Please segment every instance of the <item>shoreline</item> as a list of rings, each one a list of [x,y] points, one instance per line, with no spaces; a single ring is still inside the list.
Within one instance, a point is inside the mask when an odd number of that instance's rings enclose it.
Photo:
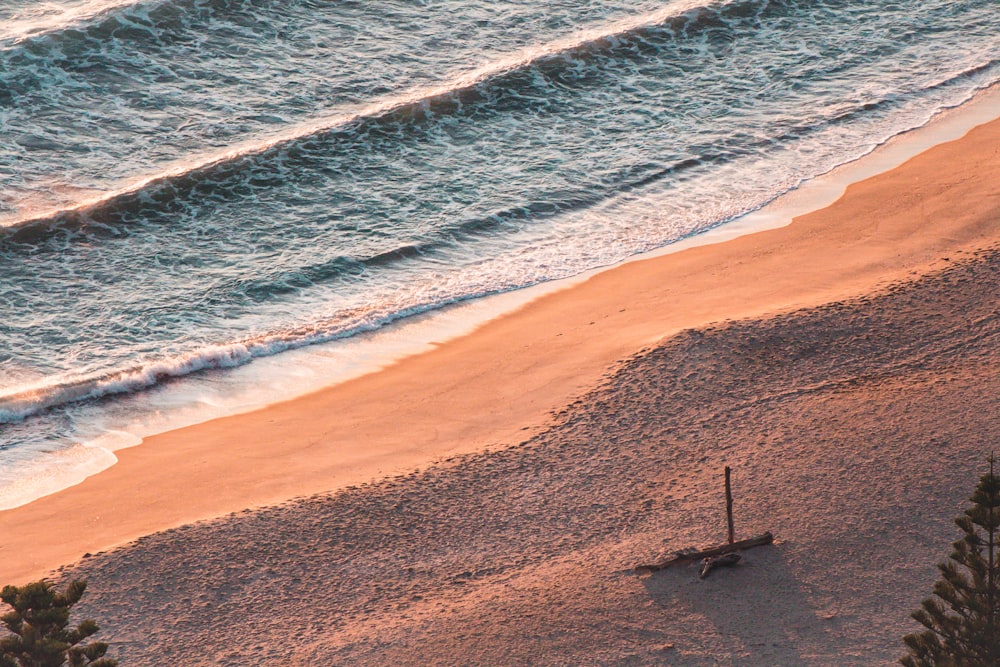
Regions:
[[[383,369],[407,357],[431,351],[436,345],[468,335],[490,320],[504,316],[545,295],[571,288],[596,275],[629,263],[683,251],[688,248],[725,242],[734,238],[789,225],[795,217],[827,207],[842,196],[848,185],[894,168],[931,147],[960,138],[972,128],[1000,117],[1000,83],[982,89],[958,106],[941,109],[924,124],[890,137],[867,153],[808,180],[754,211],[661,247],[633,255],[611,264],[595,267],[567,277],[489,295],[465,299],[402,318],[376,330],[255,359],[252,364],[222,371],[231,375],[246,375],[233,383],[269,384],[277,373],[287,373],[287,365],[316,364],[314,352],[336,360],[317,368],[323,379],[292,390],[289,385],[260,399],[254,393],[233,402],[239,407],[221,408],[223,412],[205,416],[197,415],[142,430],[108,447],[113,451],[138,444],[143,438],[214,419],[255,411],[282,401],[292,400]],[[221,402],[224,397],[212,397]]]
[[[539,297],[574,286],[596,274],[625,264],[791,224],[792,218],[832,204],[849,184],[888,170],[936,144],[957,139],[973,127],[1000,115],[1000,84],[983,88],[960,105],[939,110],[923,125],[904,131],[875,146],[870,152],[804,182],[756,210],[670,244],[571,276],[505,292],[460,301],[397,320],[383,327],[336,340],[310,345],[255,359],[250,363],[235,368],[183,376],[174,382],[123,395],[113,412],[92,405],[74,416],[77,432],[73,445],[55,455],[62,459],[58,474],[48,474],[55,463],[39,460],[26,466],[24,482],[0,489],[0,511],[11,509],[72,486],[118,462],[113,452],[140,444],[144,438],[217,419],[252,412],[274,404],[292,400],[383,369],[406,357],[427,352],[443,342],[467,335],[486,322],[509,313]]]
[[[572,287],[601,272],[632,262],[682,251],[691,247],[719,243],[745,235],[789,225],[794,217],[831,205],[850,184],[893,168],[934,145],[959,138],[971,128],[1000,116],[1000,84],[985,87],[961,104],[939,110],[926,123],[888,138],[865,154],[806,181],[754,211],[678,241],[567,277],[483,297],[462,300],[397,320],[375,330],[257,358],[236,368],[183,376],[170,383],[127,394],[112,412],[92,405],[75,416],[77,433],[70,447],[55,454],[63,463],[33,461],[21,471],[28,474],[16,484],[0,488],[0,511],[12,509],[73,486],[117,463],[116,451],[141,444],[145,438],[216,419],[244,414],[310,394],[385,368],[405,358],[430,351],[439,344],[469,334],[489,320],[503,316],[544,295]],[[58,464],[58,475],[48,472]]]
[[[548,294],[426,353],[404,359],[383,370],[292,401],[150,437],[140,446],[119,451],[119,463],[78,485],[16,509],[0,512],[0,530],[13,538],[0,548],[0,581],[15,583],[39,576],[88,552],[101,551],[169,527],[342,488],[414,469],[449,456],[514,445],[545,428],[554,412],[600,382],[619,361],[677,332],[715,322],[763,316],[877,291],[882,285],[939,267],[945,256],[997,240],[996,207],[983,199],[982,183],[1000,182],[995,146],[1000,144],[1000,120],[972,130],[963,140],[937,145],[896,169],[855,184],[834,205],[795,219],[792,225],[648,259],[636,260],[596,274],[572,287]],[[955,168],[940,177],[942,161]]]
[[[568,277],[498,294],[461,301],[402,319],[374,331],[254,359],[252,363],[232,369],[179,378],[175,383],[128,395],[113,414],[97,409],[77,415],[78,443],[58,455],[64,460],[60,475],[41,474],[28,483],[0,492],[0,511],[17,507],[65,489],[118,463],[114,452],[137,445],[149,437],[212,420],[256,411],[274,404],[292,400],[383,369],[407,357],[428,352],[441,343],[469,334],[486,322],[505,315],[542,296],[575,286],[596,274],[626,264],[788,225],[794,217],[828,206],[841,196],[849,184],[888,170],[936,144],[957,139],[973,127],[1000,116],[1000,84],[980,90],[962,104],[938,111],[923,125],[895,135],[862,156],[808,180],[759,209],[705,231],[653,250]],[[38,461],[38,470],[47,470],[45,463]]]

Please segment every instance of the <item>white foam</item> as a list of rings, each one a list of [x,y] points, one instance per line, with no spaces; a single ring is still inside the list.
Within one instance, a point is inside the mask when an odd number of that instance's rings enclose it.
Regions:
[[[0,471],[0,510],[10,509],[25,504],[31,500],[51,494],[78,484],[88,477],[108,468],[117,462],[117,457],[108,449],[98,446],[78,444],[41,456],[24,460],[12,465],[5,465]]]
[[[245,343],[236,343],[228,345],[202,348],[190,354],[164,359],[131,369],[80,377],[70,376],[28,385],[15,386],[0,397],[0,423],[17,421],[50,407],[76,401],[132,392],[152,386],[166,378],[179,377],[210,368],[231,368],[244,364],[254,356],[251,350]],[[265,344],[257,345],[262,354],[272,354],[277,351]]]

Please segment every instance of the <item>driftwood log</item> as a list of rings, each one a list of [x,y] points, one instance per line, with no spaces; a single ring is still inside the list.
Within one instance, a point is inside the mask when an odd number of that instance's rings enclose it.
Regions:
[[[774,539],[772,533],[766,532],[761,535],[732,543],[701,550],[690,549],[676,552],[663,560],[653,564],[639,566],[635,568],[635,573],[652,572],[662,570],[677,564],[710,558],[740,551],[754,547],[772,544]]]
[[[739,553],[731,553],[723,555],[710,557],[704,559],[699,576],[700,580],[706,578],[713,569],[724,566],[732,566],[738,563],[742,558]]]

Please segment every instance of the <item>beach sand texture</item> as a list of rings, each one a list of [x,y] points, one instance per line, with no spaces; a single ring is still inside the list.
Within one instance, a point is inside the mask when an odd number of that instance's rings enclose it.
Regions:
[[[473,334],[379,372],[290,403],[169,433],[120,453],[120,464],[64,492],[0,514],[0,580],[19,582],[146,534],[139,542],[89,558],[65,573],[91,581],[82,611],[98,619],[122,664],[859,664],[888,664],[901,653],[900,635],[915,628],[906,616],[929,591],[955,530],[953,524],[1000,433],[998,386],[1000,263],[1000,122],[994,121],[881,175],[851,186],[843,199],[784,228],[618,267],[486,324]],[[675,549],[719,542],[725,535],[721,482],[722,465],[734,467],[739,536],[772,530],[778,544],[747,552],[745,564],[702,581],[686,567],[639,578],[628,569]]]

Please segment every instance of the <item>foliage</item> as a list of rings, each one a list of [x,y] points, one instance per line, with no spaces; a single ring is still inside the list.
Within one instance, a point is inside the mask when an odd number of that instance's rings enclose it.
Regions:
[[[950,560],[939,565],[942,577],[935,585],[932,597],[925,600],[912,617],[928,629],[903,637],[910,652],[899,661],[907,667],[995,667],[1000,665],[1000,594],[1000,569],[998,547],[1000,520],[1000,477],[993,474],[994,459],[991,455],[989,473],[981,478],[971,498],[972,506],[955,522],[965,535],[953,544]]]
[[[82,596],[86,588],[86,582],[82,580],[71,581],[63,593],[58,593],[50,582],[43,580],[19,587],[6,585],[0,593],[0,599],[13,609],[0,617],[0,621],[11,634],[0,640],[0,667],[60,667],[67,664],[71,667],[116,667],[117,661],[103,657],[108,647],[106,643],[96,642],[78,646],[83,640],[98,632],[98,625],[92,620],[85,620],[76,627],[68,629],[70,609]]]

